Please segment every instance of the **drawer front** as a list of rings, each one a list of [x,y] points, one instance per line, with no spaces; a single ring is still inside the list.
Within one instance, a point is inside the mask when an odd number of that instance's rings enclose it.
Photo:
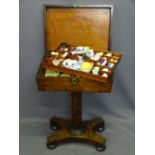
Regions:
[[[82,78],[70,77],[72,78],[66,77],[38,77],[37,79],[39,90],[44,91],[63,91],[80,92],[111,92],[112,86],[112,79],[110,79],[108,83],[104,83],[96,81],[86,79]]]
[[[97,81],[87,79],[83,78],[75,77],[76,76],[66,77],[45,77],[45,69],[41,67],[40,67],[36,78],[37,80],[38,87],[40,91],[61,91],[78,92],[107,92],[107,93],[111,92],[112,88],[113,78],[109,79],[107,83],[105,83]]]

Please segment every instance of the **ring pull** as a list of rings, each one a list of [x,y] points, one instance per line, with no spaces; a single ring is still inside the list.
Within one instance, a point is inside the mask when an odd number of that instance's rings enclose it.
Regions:
[[[71,78],[72,85],[77,85],[77,84],[79,81],[77,77],[73,76]]]

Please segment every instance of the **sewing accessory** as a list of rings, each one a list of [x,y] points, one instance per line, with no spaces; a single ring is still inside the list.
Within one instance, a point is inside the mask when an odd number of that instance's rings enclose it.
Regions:
[[[93,62],[83,62],[80,67],[80,69],[81,71],[89,73],[93,67],[94,63],[93,65]]]
[[[55,59],[52,61],[53,65],[58,66],[62,60],[60,59]]]
[[[98,75],[100,68],[101,67],[95,67],[92,69],[92,73],[96,75]]]
[[[62,56],[64,59],[68,54],[68,52],[65,52]]]
[[[114,63],[117,63],[118,61],[119,60],[114,60]]]
[[[114,61],[113,57],[111,60],[110,58],[110,62],[114,62]]]
[[[109,69],[107,68],[103,68],[102,71],[107,72],[109,72]]]
[[[78,56],[78,62],[80,65],[84,62],[84,58],[82,56]]]
[[[60,73],[50,69],[46,69],[45,76],[46,77],[58,77]]]
[[[75,60],[67,59],[63,61],[63,65],[64,67],[76,70],[79,70],[80,68],[80,64],[77,64],[79,63]]]
[[[107,73],[103,73],[102,76],[107,78],[108,76],[108,74]]]
[[[71,53],[72,55],[76,55],[76,50],[72,50]]]
[[[58,56],[58,52],[56,52],[52,51],[51,54],[51,55]]]
[[[84,52],[84,47],[80,46],[78,46],[77,48],[76,46],[75,52],[76,50],[76,54],[83,54]]]
[[[114,67],[114,63],[107,63],[106,66],[111,68]]]
[[[92,56],[92,60],[96,61],[100,61],[98,60],[103,56],[103,52],[97,52],[94,56],[93,58]]]
[[[84,53],[87,57],[92,58],[94,57],[94,50],[93,49],[89,49],[84,52]]]
[[[68,52],[70,50],[68,48],[64,48],[63,51]]]
[[[105,57],[104,57],[100,59],[98,63],[100,65],[104,66],[107,62],[107,58]]]
[[[87,47],[89,46],[85,46],[84,48],[83,46],[84,53],[91,48]]]
[[[104,56],[111,57],[112,55],[112,53],[108,53]]]

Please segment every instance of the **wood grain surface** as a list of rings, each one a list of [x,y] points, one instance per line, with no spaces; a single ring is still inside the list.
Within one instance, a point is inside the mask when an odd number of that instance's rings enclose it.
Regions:
[[[41,67],[40,67],[39,71],[37,75],[37,79],[38,85],[39,90],[44,91],[62,91],[79,92],[101,92],[110,93],[112,89],[113,77],[110,78],[107,83],[99,82],[100,81],[88,80],[90,79],[76,77],[78,80],[77,84],[73,84],[72,82],[72,78],[64,77],[45,77],[45,69]]]
[[[54,49],[62,42],[67,42],[74,45],[86,45],[91,47],[97,50],[101,50],[108,49],[109,41],[110,34],[109,34],[111,15],[111,10],[108,8],[52,8],[48,7],[45,11],[45,27],[46,49],[49,50]]]

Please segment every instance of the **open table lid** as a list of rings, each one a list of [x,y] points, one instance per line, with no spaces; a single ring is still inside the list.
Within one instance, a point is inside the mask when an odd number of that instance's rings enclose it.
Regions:
[[[111,16],[112,12],[112,6],[75,6],[77,7],[71,6],[59,6],[45,5],[44,9],[45,37],[45,41],[46,51],[56,49],[60,43],[65,42],[69,43],[73,45],[84,45],[89,46],[94,49],[100,51],[109,49],[110,35]]]
[[[45,52],[49,51],[54,50],[63,42],[70,43],[71,45],[82,46],[88,46],[97,51],[105,51],[109,49],[110,35],[110,27],[111,21],[112,7],[110,6],[82,6],[78,7],[64,6],[55,6],[47,5],[44,7],[45,31]],[[60,67],[58,66],[50,65],[47,62],[43,61],[43,67],[66,73],[86,78],[103,82],[107,82],[109,80],[108,79],[91,74]]]

